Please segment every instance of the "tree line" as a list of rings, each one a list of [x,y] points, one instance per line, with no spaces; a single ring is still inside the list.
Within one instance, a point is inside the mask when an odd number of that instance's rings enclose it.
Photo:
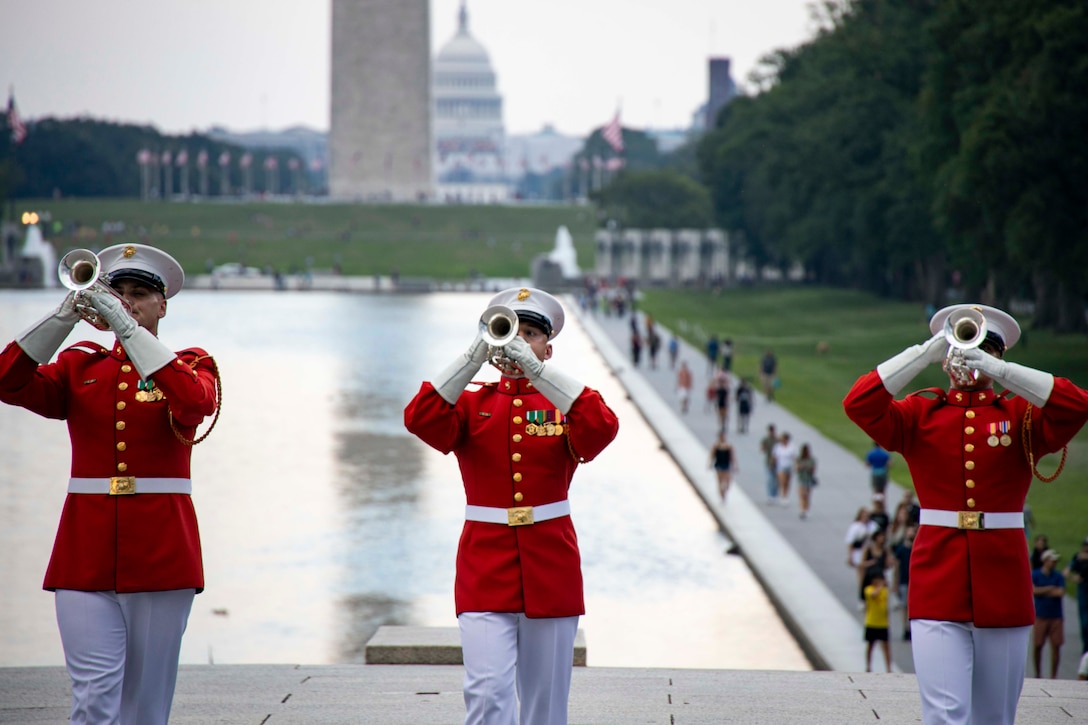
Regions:
[[[820,29],[809,43],[765,57],[751,79],[759,92],[736,98],[720,112],[715,128],[694,145],[694,169],[689,148],[678,152],[673,171],[631,170],[595,198],[618,216],[653,212],[655,197],[678,208],[703,209],[708,194],[713,220],[741,243],[741,253],[762,265],[803,265],[808,279],[821,284],[865,289],[883,296],[944,305],[952,295],[1005,307],[1014,299],[1034,302],[1034,325],[1062,331],[1086,331],[1085,304],[1088,291],[1088,154],[1082,141],[1088,120],[1088,5],[1081,0],[828,0],[812,8]],[[656,215],[664,227],[684,223],[680,218]],[[654,174],[666,190],[646,193]]]
[[[307,192],[310,180],[305,162],[296,152],[286,149],[249,149],[218,141],[204,134],[166,135],[152,127],[104,121],[91,118],[60,119],[48,117],[29,123],[29,132],[19,144],[12,140],[6,116],[0,140],[0,198],[98,197],[111,198],[197,194],[204,192],[209,196],[272,193],[290,194]],[[187,158],[184,171],[178,157],[183,151]],[[201,152],[205,153],[203,171],[199,164]],[[242,167],[248,152],[248,170]]]

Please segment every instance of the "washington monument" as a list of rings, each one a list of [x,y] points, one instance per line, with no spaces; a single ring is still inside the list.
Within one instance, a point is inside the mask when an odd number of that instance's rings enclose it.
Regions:
[[[337,199],[366,201],[419,201],[432,197],[431,82],[429,0],[332,0],[331,73],[331,101],[329,147],[329,173],[330,195]]]

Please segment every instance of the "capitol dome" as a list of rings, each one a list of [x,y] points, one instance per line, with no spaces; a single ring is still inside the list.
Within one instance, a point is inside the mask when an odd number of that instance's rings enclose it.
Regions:
[[[451,201],[475,202],[504,200],[510,196],[504,165],[505,130],[502,118],[502,98],[497,89],[497,81],[487,49],[469,33],[467,7],[463,0],[459,12],[457,34],[441,47],[433,63],[434,130],[436,149],[435,165],[439,197]]]

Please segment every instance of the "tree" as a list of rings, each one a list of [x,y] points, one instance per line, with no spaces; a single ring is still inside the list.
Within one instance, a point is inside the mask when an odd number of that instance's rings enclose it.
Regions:
[[[624,226],[644,229],[659,228],[669,229],[692,228],[706,228],[712,224],[713,216],[709,193],[702,185],[682,174],[671,171],[633,171],[619,174],[615,180],[594,198],[606,218],[616,220]]]

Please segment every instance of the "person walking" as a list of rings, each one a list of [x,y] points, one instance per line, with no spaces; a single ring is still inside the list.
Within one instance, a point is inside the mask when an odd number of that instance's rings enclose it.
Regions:
[[[99,280],[91,289],[68,294],[56,311],[26,330],[0,354],[0,400],[48,418],[66,420],[71,441],[71,477],[43,587],[54,593],[57,622],[72,690],[71,723],[168,723],[176,682],[182,640],[195,596],[205,587],[197,518],[191,498],[190,457],[198,424],[218,411],[220,385],[216,364],[205,350],[193,347],[175,353],[158,339],[159,323],[167,314],[167,304],[183,287],[184,273],[174,257],[142,243],[108,246],[98,254]],[[83,315],[114,332],[115,340],[110,346],[84,341],[66,348],[50,361]]]
[[[764,393],[768,402],[773,402],[775,390],[778,384],[777,371],[777,359],[772,350],[767,349],[760,361],[760,372]]]
[[[872,492],[883,494],[886,490],[889,474],[889,469],[891,457],[889,453],[873,440],[873,445],[866,457],[866,463],[870,470],[870,483]]]
[[[910,564],[909,603],[913,652],[924,723],[1013,723],[1022,686],[1035,613],[1023,528],[1023,509],[1038,458],[1061,449],[1088,420],[1088,393],[1066,379],[1004,360],[1021,335],[1018,323],[1004,311],[981,305],[955,305],[939,311],[930,321],[931,339],[908,348],[859,377],[843,402],[848,417],[884,449],[901,454],[911,470],[921,512]],[[930,364],[943,364],[949,379],[949,390],[931,389],[898,400],[894,397]],[[956,329],[974,326],[978,345],[949,355],[949,337],[958,340]],[[1007,390],[995,393],[995,381]]]
[[[1066,578],[1075,583],[1076,590],[1078,614],[1082,644],[1082,653],[1088,653],[1088,538],[1085,538],[1079,551],[1072,558],[1063,572]]]
[[[774,425],[769,423],[766,435],[760,440],[760,450],[764,457],[766,480],[767,504],[772,505],[777,501],[778,493],[778,480],[773,452],[779,440]]]
[[[1041,677],[1041,662],[1042,650],[1048,641],[1050,645],[1050,679],[1056,679],[1060,658],[1060,651],[1064,641],[1063,601],[1065,593],[1065,577],[1055,568],[1060,556],[1056,550],[1048,549],[1042,556],[1042,567],[1031,572],[1036,616],[1033,630],[1034,640],[1033,660],[1036,679]]]
[[[735,393],[737,408],[737,433],[748,433],[750,418],[753,406],[753,392],[750,384],[747,379],[741,378],[739,382]]]
[[[793,470],[798,453],[798,449],[792,441],[789,433],[784,432],[772,450],[772,454],[778,485],[778,499],[780,504],[784,506],[788,505],[790,488]]]
[[[707,373],[711,374],[717,369],[720,346],[720,342],[717,334],[711,334],[706,343],[707,367]]]
[[[868,508],[863,506],[858,509],[854,519],[850,524],[847,529],[844,541],[846,546],[846,565],[856,572],[863,556],[865,546],[870,536],[876,529],[875,525],[871,522]]]
[[[726,431],[721,429],[714,444],[711,448],[709,464],[716,472],[719,495],[721,503],[725,503],[726,498],[733,474],[738,469],[733,447],[727,440]]]
[[[810,510],[812,489],[817,485],[816,470],[816,461],[811,452],[810,447],[807,443],[802,445],[795,464],[798,480],[798,489],[800,508],[800,516],[802,520],[806,519]]]
[[[463,651],[466,724],[509,725],[519,722],[564,725],[567,721],[575,636],[585,607],[578,540],[570,514],[568,491],[578,465],[592,460],[617,436],[618,420],[599,393],[552,366],[553,341],[563,329],[563,306],[550,294],[534,288],[513,288],[496,294],[487,306],[504,305],[517,315],[518,335],[502,348],[500,381],[465,390],[488,357],[488,345],[478,333],[466,351],[429,382],[425,382],[404,411],[406,429],[436,450],[457,456],[466,496],[465,521],[457,552],[454,595]]]
[[[886,672],[891,673],[891,654],[889,636],[889,597],[884,574],[879,573],[874,575],[864,590],[865,612],[866,672],[872,672],[871,658],[876,644],[880,644],[884,659]]]
[[[727,372],[732,372],[733,359],[734,355],[734,346],[731,338],[724,338],[722,341],[720,350],[721,356],[721,368]]]
[[[714,402],[718,420],[718,426],[720,430],[726,430],[728,422],[730,387],[729,375],[724,370],[720,369],[715,372],[713,379],[714,391]]]
[[[689,411],[691,395],[693,384],[693,375],[686,361],[681,361],[679,370],[677,372],[677,394],[681,412],[685,414]]]

